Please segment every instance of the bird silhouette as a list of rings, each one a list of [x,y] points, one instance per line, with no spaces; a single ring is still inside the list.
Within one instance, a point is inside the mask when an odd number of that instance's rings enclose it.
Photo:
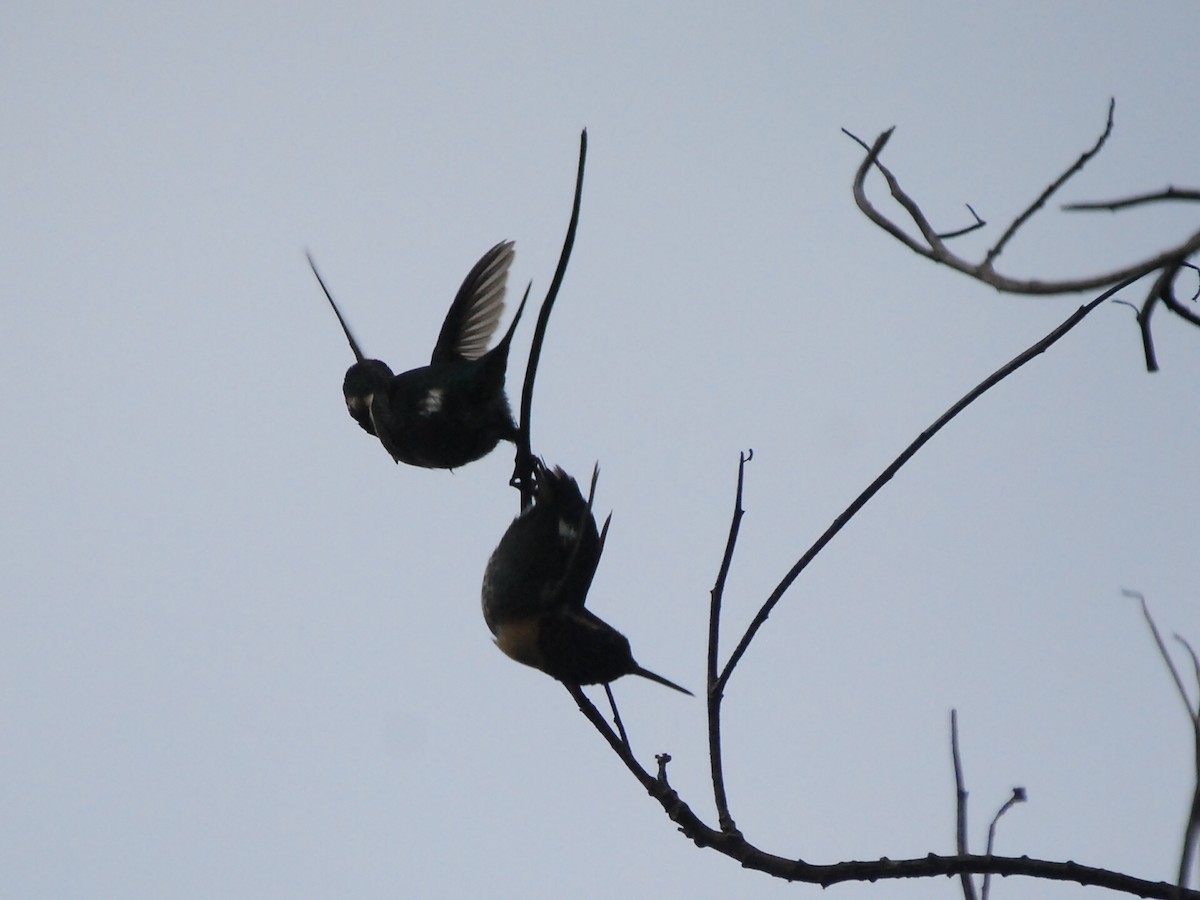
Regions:
[[[599,533],[591,509],[596,479],[594,472],[588,499],[584,500],[575,480],[558,467],[550,470],[539,459],[534,462],[534,503],[512,522],[488,561],[482,588],[483,615],[498,647],[512,659],[538,669],[565,683],[582,684],[608,683],[624,675],[638,675],[690,695],[690,691],[640,666],[633,658],[628,638],[585,608],[586,597],[600,559],[609,523]]]
[[[489,249],[467,274],[444,320],[429,365],[394,374],[386,362],[365,357],[309,254],[309,263],[357,359],[344,375],[343,392],[348,412],[366,432],[376,436],[395,461],[423,467],[453,469],[486,456],[502,440],[516,441],[517,430],[504,388],[509,348],[525,304],[523,299],[505,336],[489,351],[487,345],[498,324],[504,305],[508,271],[514,258],[514,243],[506,240]]]

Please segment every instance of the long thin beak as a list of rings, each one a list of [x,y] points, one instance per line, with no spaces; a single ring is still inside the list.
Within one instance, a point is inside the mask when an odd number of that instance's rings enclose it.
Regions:
[[[692,692],[681,686],[640,666],[637,666],[631,674],[635,674],[676,690],[690,696],[694,696]]]
[[[315,275],[333,310],[358,362],[362,362],[364,357],[356,341],[348,327],[330,292],[319,273],[311,254],[306,250],[306,256]]]

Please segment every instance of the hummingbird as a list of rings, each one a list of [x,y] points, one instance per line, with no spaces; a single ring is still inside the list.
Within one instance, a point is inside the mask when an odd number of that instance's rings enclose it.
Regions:
[[[540,670],[561,681],[580,685],[608,683],[624,675],[637,675],[690,695],[690,691],[640,666],[633,658],[628,638],[585,608],[586,597],[601,556],[611,515],[599,533],[591,509],[598,470],[594,472],[589,498],[585,501],[575,480],[560,468],[548,469],[541,460],[534,460],[534,503],[513,521],[488,561],[483,580],[482,603],[484,617],[498,647],[510,658]]]
[[[467,274],[445,318],[428,365],[396,374],[382,360],[365,358],[310,255],[310,266],[329,302],[357,360],[346,372],[342,388],[348,412],[363,430],[377,437],[395,461],[423,467],[453,469],[484,457],[502,440],[516,441],[518,433],[504,388],[509,346],[526,303],[523,299],[505,336],[490,351],[486,348],[503,312],[508,271],[514,258],[514,242],[505,240],[490,248]]]

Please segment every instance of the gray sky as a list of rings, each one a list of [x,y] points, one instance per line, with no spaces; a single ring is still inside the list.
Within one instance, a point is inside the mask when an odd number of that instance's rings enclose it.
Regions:
[[[1007,298],[911,255],[858,214],[848,188],[861,152],[838,128],[869,138],[896,124],[886,158],[942,229],[966,224],[966,201],[1000,228],[1098,135],[1110,95],[1118,99],[1113,140],[1062,199],[1095,199],[1196,182],[1194,4],[915,4],[507,4],[15,4],[0,12],[2,371],[5,440],[0,648],[0,894],[15,898],[809,896],[816,888],[778,884],[684,840],[611,755],[559,685],[493,648],[477,600],[484,562],[517,508],[508,449],[453,474],[399,467],[345,415],[339,384],[351,356],[302,255],[311,249],[366,351],[403,368],[425,363],[455,288],[477,257],[500,238],[518,242],[512,284],[548,285],[566,223],[581,127],[592,141],[579,239],[546,343],[535,406],[534,449],[582,477],[600,460],[599,509],[615,518],[589,604],[626,633],[643,665],[702,691],[708,595],[728,525],[738,451],[753,446],[742,540],[727,596],[728,647],[778,578],[865,484],[954,399],[1068,315],[1082,298]],[[1172,878],[1191,780],[1188,721],[1125,586],[1145,591],[1164,630],[1200,640],[1195,557],[1200,334],[1160,314],[1155,329],[1163,372],[1146,374],[1131,310],[1111,304],[940,434],[819,558],[772,617],[726,693],[727,782],[737,823],[764,850],[818,862],[952,852],[954,816],[947,715],[957,706],[978,851],[991,814],[1018,784],[1031,798],[1003,819],[997,850]],[[1085,217],[1046,211],[1001,257],[1007,274],[1059,278],[1115,267],[1195,230],[1194,206]],[[614,687],[639,758],[670,751],[672,784],[710,820],[703,703],[631,678]],[[837,897],[959,896],[957,881],[836,887]],[[1009,880],[994,885],[995,897],[1075,897],[1078,887]],[[514,344],[512,383],[520,382],[533,316]],[[998,230],[959,243],[979,254]]]

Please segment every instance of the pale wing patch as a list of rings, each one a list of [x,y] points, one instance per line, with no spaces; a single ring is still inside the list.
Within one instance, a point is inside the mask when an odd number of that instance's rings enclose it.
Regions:
[[[442,409],[444,392],[441,388],[432,388],[428,392],[422,399],[419,406],[419,414],[428,417],[436,414]]]
[[[579,538],[579,529],[565,519],[560,518],[558,521],[558,534],[565,544],[573,544]]]
[[[495,256],[479,275],[454,348],[465,359],[477,359],[486,353],[489,341],[497,326],[503,312],[508,272],[515,254],[513,241],[506,241],[494,248]]]

